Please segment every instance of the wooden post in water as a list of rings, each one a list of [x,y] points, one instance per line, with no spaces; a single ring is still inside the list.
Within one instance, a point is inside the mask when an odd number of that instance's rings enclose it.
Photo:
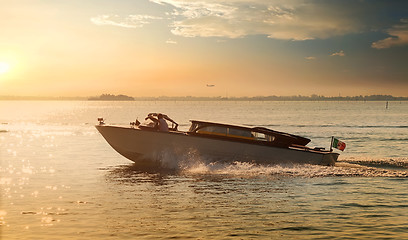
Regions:
[[[386,109],[388,109],[388,101],[386,101]]]

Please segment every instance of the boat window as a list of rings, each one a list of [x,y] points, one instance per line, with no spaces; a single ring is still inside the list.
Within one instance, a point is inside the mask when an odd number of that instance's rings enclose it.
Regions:
[[[240,128],[236,128],[228,126],[213,125],[209,125],[195,122],[196,123],[193,122],[191,126],[189,131],[191,132],[195,132],[201,134],[207,134],[212,135],[225,136],[237,138],[252,140],[264,141],[271,142],[275,140],[275,136],[263,133],[256,131],[251,131],[250,129]]]
[[[256,132],[252,132],[252,135],[258,140],[264,141],[268,141],[271,142],[275,140],[275,137],[271,135],[269,135],[262,133]]]
[[[267,135],[265,135],[265,136],[267,140],[267,141],[271,142],[275,140],[275,136]]]
[[[228,131],[228,135],[230,135],[242,137],[249,138],[253,138],[253,136],[252,136],[250,131],[246,130],[231,128],[229,128]]]
[[[222,135],[227,135],[227,128],[218,126],[207,126],[202,128],[201,128],[197,130],[197,133],[211,134]]]
[[[190,127],[189,131],[191,132],[195,131],[198,127],[198,124],[196,123],[192,123],[192,125]]]

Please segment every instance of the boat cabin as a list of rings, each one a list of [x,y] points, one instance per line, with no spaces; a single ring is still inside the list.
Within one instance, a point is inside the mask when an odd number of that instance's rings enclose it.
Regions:
[[[242,141],[256,143],[264,145],[270,145],[284,147],[289,147],[295,145],[305,146],[306,144],[310,142],[310,139],[286,133],[276,131],[265,128],[259,127],[254,127],[254,128],[232,125],[208,122],[203,121],[191,120],[192,124],[188,132],[193,135],[198,135],[206,137],[216,138],[220,139]]]

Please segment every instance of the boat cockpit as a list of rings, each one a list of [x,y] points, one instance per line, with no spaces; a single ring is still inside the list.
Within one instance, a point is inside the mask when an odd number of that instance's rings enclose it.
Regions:
[[[133,127],[138,127],[139,129],[146,130],[153,130],[157,131],[159,129],[158,126],[158,121],[159,115],[167,122],[171,124],[168,128],[170,132],[171,131],[178,131],[178,123],[177,123],[169,117],[167,115],[160,113],[149,113],[145,119],[145,121],[141,123],[137,120],[135,122],[131,122],[130,125]]]

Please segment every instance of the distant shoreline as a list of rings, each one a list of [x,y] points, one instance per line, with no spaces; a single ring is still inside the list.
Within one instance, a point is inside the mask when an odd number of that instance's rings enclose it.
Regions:
[[[329,97],[317,95],[305,96],[297,95],[299,96],[267,96],[245,97],[198,97],[190,96],[170,97],[166,96],[152,97],[131,97],[124,95],[116,95],[104,94],[98,97],[49,97],[27,96],[0,96],[0,101],[22,101],[26,100],[35,101],[408,101],[408,97],[397,97],[389,95],[348,96],[344,97],[339,96],[337,97]]]
[[[132,97],[124,95],[120,95],[104,94],[100,95],[102,96],[95,97],[91,97],[87,99],[90,101],[133,101],[136,100]]]

